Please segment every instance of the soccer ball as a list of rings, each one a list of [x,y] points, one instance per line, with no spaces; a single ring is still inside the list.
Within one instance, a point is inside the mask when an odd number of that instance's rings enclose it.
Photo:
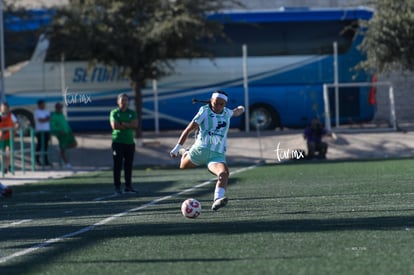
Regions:
[[[198,200],[191,198],[189,198],[184,201],[181,206],[181,211],[184,217],[193,219],[198,217],[201,213],[201,204]]]
[[[12,189],[8,186],[2,183],[0,183],[0,195],[4,197],[11,197],[12,195]]]

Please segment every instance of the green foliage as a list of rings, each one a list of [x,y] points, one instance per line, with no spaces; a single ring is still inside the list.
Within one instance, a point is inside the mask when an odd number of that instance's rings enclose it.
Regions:
[[[205,17],[206,12],[216,11],[235,1],[224,1],[180,0],[173,1],[161,0],[154,1],[138,0],[133,1],[123,0],[114,1],[102,0],[73,0],[63,9],[59,11],[51,31],[51,37],[59,42],[52,52],[60,59],[60,54],[81,56],[89,60],[127,68],[132,81],[141,86],[149,79],[167,74],[173,69],[172,59],[182,56],[193,57],[207,54],[204,49],[198,47],[198,41],[219,35],[221,31],[220,25],[206,22]]]
[[[401,0],[397,1],[391,0],[375,0],[375,13],[373,18],[366,24],[368,28],[365,34],[364,40],[361,46],[361,50],[367,54],[367,60],[360,65],[366,69],[371,69],[375,68],[378,72],[388,72],[393,70],[414,71],[414,1],[410,0]]]

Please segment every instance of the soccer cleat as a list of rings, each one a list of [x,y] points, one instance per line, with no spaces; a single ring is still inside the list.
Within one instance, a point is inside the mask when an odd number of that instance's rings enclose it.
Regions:
[[[227,205],[228,199],[227,197],[223,197],[223,198],[216,199],[213,203],[211,209],[215,211],[216,211],[221,208]]]
[[[11,197],[12,195],[12,189],[8,186],[4,184],[0,183],[0,196],[5,197]]]
[[[139,192],[135,190],[131,187],[127,187],[124,189],[124,193],[133,193],[137,194]]]
[[[122,195],[122,191],[120,187],[116,187],[115,190],[115,195]]]

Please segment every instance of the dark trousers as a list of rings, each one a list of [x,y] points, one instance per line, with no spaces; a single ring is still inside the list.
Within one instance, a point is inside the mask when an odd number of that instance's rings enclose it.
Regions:
[[[125,187],[131,187],[132,181],[132,172],[135,150],[135,144],[128,144],[118,143],[112,142],[113,166],[113,179],[115,187],[121,187],[121,173],[123,167],[124,171]]]
[[[37,164],[49,165],[48,152],[48,148],[50,137],[50,132],[46,131],[38,131],[40,132],[36,132],[36,138],[37,142],[36,147],[36,160]]]
[[[317,157],[321,159],[325,159],[328,147],[327,143],[323,142],[316,142],[318,143],[313,142],[309,142],[307,143],[308,149],[308,153],[307,157],[310,159],[312,159],[316,157],[316,153],[317,155]]]

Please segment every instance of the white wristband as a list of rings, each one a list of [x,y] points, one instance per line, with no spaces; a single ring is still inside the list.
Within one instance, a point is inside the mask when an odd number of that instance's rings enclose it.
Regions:
[[[179,152],[180,148],[181,150],[182,145],[180,144],[176,144],[174,148],[172,149],[174,150],[171,150],[170,154],[174,154],[172,155],[177,156]]]
[[[237,107],[237,108],[242,110],[243,114],[245,111],[245,107],[240,105],[240,106]]]

